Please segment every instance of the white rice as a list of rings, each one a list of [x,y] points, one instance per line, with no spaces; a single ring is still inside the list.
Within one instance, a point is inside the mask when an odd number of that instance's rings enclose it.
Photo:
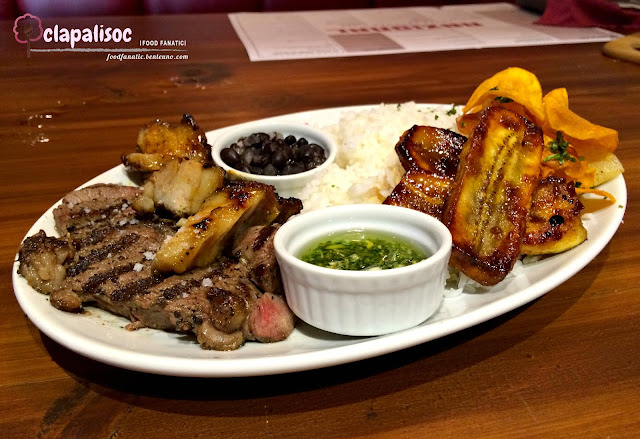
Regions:
[[[425,125],[451,129],[455,129],[455,118],[461,111],[452,105],[419,105],[413,102],[400,104],[381,104],[369,109],[358,111],[349,111],[343,114],[337,123],[320,127],[335,138],[338,150],[335,162],[311,181],[300,194],[305,212],[336,205],[373,203],[379,204],[388,196],[403,176],[404,172],[394,148],[402,134],[414,125]],[[452,109],[457,109],[454,115]]]

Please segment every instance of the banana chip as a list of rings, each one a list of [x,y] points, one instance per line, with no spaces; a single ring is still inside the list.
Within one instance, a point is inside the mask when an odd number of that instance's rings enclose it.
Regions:
[[[596,125],[577,115],[569,109],[568,94],[566,88],[558,88],[546,94],[543,99],[545,118],[542,128],[544,133],[549,136],[554,136],[559,130],[580,156],[590,161],[601,160],[609,153],[613,152],[618,144],[618,132],[612,129]]]
[[[499,72],[490,78],[482,82],[476,89],[463,109],[463,113],[475,113],[494,105],[500,105],[520,114],[539,125],[544,119],[544,115],[542,99],[542,90],[539,80],[533,73],[518,67],[512,67]],[[514,103],[520,105],[516,108],[508,108],[515,107]],[[521,114],[524,109],[525,114]]]

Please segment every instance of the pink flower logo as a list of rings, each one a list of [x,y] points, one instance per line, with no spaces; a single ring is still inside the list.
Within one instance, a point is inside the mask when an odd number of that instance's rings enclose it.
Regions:
[[[25,14],[17,18],[14,23],[13,30],[16,41],[22,44],[27,44],[27,56],[30,57],[30,45],[31,41],[36,41],[43,37],[43,30],[40,18],[26,12]]]

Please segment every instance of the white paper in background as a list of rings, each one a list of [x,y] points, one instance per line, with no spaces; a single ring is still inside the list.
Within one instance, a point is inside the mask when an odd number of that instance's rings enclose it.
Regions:
[[[444,6],[440,7],[384,8],[321,11],[237,13],[229,14],[230,21],[246,49],[251,61],[337,57],[498,47],[603,42],[619,38],[620,34],[597,28],[572,28],[536,25],[537,15],[507,3]]]

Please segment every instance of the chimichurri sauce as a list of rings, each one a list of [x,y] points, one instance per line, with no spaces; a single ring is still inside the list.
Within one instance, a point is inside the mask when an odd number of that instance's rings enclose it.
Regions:
[[[429,256],[426,251],[407,240],[384,232],[377,232],[357,230],[332,234],[313,243],[304,250],[300,258],[304,261],[312,264],[328,268],[344,270],[354,270],[358,271],[388,269],[411,265],[425,259]]]

